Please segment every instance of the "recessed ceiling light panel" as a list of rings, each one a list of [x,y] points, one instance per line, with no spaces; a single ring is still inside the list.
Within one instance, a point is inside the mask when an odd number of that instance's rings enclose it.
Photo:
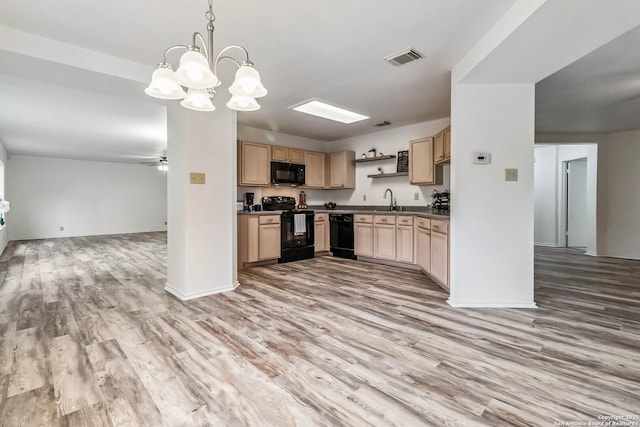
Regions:
[[[308,114],[343,123],[348,124],[367,119],[370,117],[353,112],[340,107],[338,107],[316,99],[312,99],[299,104],[289,107],[289,109]]]

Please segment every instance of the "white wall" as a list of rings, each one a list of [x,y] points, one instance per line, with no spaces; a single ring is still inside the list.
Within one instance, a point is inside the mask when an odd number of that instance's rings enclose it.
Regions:
[[[167,278],[165,290],[184,300],[231,290],[237,286],[237,261],[236,238],[237,228],[235,204],[236,192],[236,112],[219,105],[215,114],[208,114],[184,109],[178,104],[170,104],[168,108],[167,130],[170,165],[168,192],[168,210],[169,220],[168,243]],[[205,173],[205,184],[189,184],[191,172]]]
[[[533,218],[534,196],[533,192],[534,138],[534,84],[476,85],[452,84],[452,158],[451,173],[452,207],[450,241],[450,305],[461,307],[534,307],[533,264]],[[490,152],[493,160],[489,165],[472,165],[472,153],[477,151]],[[518,182],[505,182],[505,168],[518,168]]]
[[[8,161],[6,199],[11,202],[11,210],[7,215],[11,240],[126,233],[166,230],[165,222],[167,215],[166,177],[156,168],[143,165],[11,155]],[[65,231],[59,231],[62,225]]]
[[[598,145],[598,209],[597,213],[598,227],[598,255],[636,259],[640,259],[640,130],[607,135],[604,141]]]
[[[535,146],[535,153],[534,176],[534,241],[536,245],[551,246],[557,246],[558,226],[557,220],[558,216],[558,165],[557,148],[554,144],[547,146]]]
[[[443,165],[443,184],[439,186],[416,186],[409,184],[408,177],[376,178],[367,178],[367,175],[378,173],[377,168],[382,167],[384,172],[396,172],[396,158],[384,161],[356,164],[356,190],[314,190],[306,189],[307,203],[311,205],[319,205],[329,201],[335,201],[339,206],[350,205],[388,205],[390,200],[383,199],[385,189],[390,187],[399,206],[424,206],[431,201],[430,196],[434,189],[441,191],[449,188],[449,165]],[[356,159],[374,147],[380,153],[397,155],[397,151],[408,150],[410,140],[434,135],[449,125],[451,119],[445,118],[386,130],[351,138],[329,142],[321,141],[247,127],[238,127],[239,139],[301,148],[314,151],[329,152],[352,150],[356,152]],[[241,201],[245,192],[254,192],[256,204],[263,195],[291,195],[297,198],[299,189],[284,188],[238,187],[237,201]],[[414,193],[419,193],[419,200],[414,200]],[[366,195],[366,202],[362,199]]]
[[[0,160],[4,165],[2,173],[3,174],[0,178],[4,187],[4,193],[0,195],[3,199],[11,202],[11,200],[6,197],[7,191],[7,153],[3,143],[0,140]],[[0,231],[0,255],[4,250],[9,240],[9,225],[5,223],[5,227]],[[5,222],[8,218],[9,213],[5,217]],[[0,186],[0,193],[2,192],[2,188]]]
[[[597,249],[597,210],[598,148],[597,144],[578,144],[574,143],[554,144],[547,143],[536,145],[535,150],[534,185],[534,241],[536,245],[565,247],[566,214],[565,209],[566,185],[563,162],[587,157],[587,253],[595,256]]]

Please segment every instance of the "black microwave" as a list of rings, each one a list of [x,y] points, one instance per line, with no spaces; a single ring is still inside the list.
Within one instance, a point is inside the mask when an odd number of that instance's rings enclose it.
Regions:
[[[271,162],[271,184],[285,184],[299,186],[303,186],[305,183],[305,165],[277,162]]]

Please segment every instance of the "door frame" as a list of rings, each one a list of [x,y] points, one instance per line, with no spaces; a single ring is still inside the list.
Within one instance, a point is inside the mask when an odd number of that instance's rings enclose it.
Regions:
[[[588,166],[589,161],[588,157],[582,157],[563,161],[562,162],[562,185],[560,209],[561,210],[560,219],[560,240],[558,243],[560,247],[568,248],[568,218],[569,212],[568,205],[569,199],[568,195],[569,191],[568,187],[569,183],[568,177],[569,171],[569,166],[570,162],[582,160],[586,161]],[[587,229],[587,234],[590,232]]]

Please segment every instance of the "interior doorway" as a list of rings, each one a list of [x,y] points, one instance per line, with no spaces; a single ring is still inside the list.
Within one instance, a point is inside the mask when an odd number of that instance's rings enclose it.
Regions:
[[[566,247],[586,250],[587,244],[587,227],[588,223],[587,212],[587,158],[581,158],[564,162],[566,186],[565,210],[566,214]]]

